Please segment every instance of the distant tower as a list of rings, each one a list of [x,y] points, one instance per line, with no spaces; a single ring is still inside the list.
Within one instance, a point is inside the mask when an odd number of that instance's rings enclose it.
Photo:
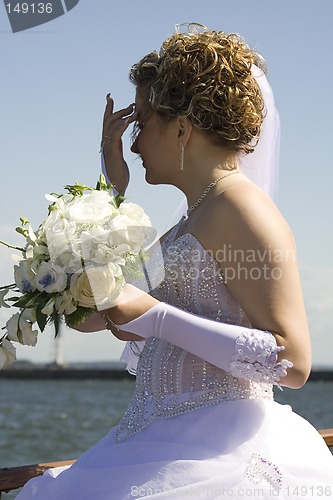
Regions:
[[[55,366],[59,368],[63,368],[65,365],[64,366],[63,353],[63,338],[61,330],[61,326],[60,325],[58,334],[55,340]]]

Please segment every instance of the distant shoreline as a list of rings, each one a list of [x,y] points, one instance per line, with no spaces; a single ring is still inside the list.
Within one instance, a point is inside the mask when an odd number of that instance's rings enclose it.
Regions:
[[[78,380],[89,379],[109,379],[114,380],[127,379],[134,380],[134,377],[126,371],[125,366],[121,366],[118,362],[115,366],[100,367],[92,366],[72,366],[58,367],[53,365],[47,366],[40,366],[36,365],[26,366],[18,366],[5,369],[0,372],[0,379],[58,379]],[[333,381],[333,369],[314,369],[310,373],[309,381]]]

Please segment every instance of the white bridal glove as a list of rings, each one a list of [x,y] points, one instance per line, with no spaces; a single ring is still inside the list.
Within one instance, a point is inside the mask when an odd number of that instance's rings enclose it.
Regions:
[[[136,334],[146,339],[153,336],[167,341],[189,352],[230,373],[237,378],[246,378],[256,382],[273,383],[279,386],[280,378],[286,376],[288,368],[292,367],[293,363],[285,359],[278,363],[277,355],[285,347],[277,345],[276,340],[271,332],[218,322],[198,316],[165,303],[160,302],[136,319],[121,325],[115,325],[121,330]]]

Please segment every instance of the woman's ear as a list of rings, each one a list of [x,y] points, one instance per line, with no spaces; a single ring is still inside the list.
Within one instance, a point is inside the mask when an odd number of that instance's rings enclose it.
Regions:
[[[188,118],[183,116],[179,116],[177,119],[178,133],[178,138],[182,143],[185,148],[187,144],[191,135],[193,127],[189,119]]]

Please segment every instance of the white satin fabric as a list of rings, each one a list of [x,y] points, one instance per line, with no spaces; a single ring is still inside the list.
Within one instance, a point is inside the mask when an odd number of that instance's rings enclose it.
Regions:
[[[192,500],[242,499],[261,498],[267,500],[276,497],[286,500],[297,499],[331,498],[333,494],[333,458],[316,431],[302,418],[292,412],[291,408],[268,400],[248,400],[230,401],[214,407],[201,409],[173,418],[153,422],[144,430],[118,445],[114,444],[116,429],[112,429],[110,433],[66,471],[54,469],[38,478],[31,480],[18,496],[16,500],[131,500],[135,498]],[[274,481],[281,473],[283,484],[280,489],[275,486]],[[267,461],[259,465],[257,454]]]

